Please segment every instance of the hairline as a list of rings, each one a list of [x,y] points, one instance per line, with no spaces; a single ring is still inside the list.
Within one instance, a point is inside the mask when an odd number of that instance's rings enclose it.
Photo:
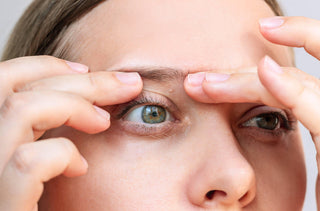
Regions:
[[[81,30],[80,27],[78,29],[74,30],[74,29],[78,24],[79,26],[79,22],[89,14],[95,10],[102,2],[101,2],[90,11],[87,13],[82,17],[75,21],[65,30],[59,33],[59,34],[56,39],[58,40],[56,49],[51,53],[52,56],[67,60],[76,61],[78,60],[76,52],[80,52],[78,47],[75,47],[74,43],[75,41],[73,36],[72,35],[78,31],[76,30]],[[267,0],[263,0],[263,1],[272,11],[275,16],[279,16],[283,15],[283,12],[280,7],[273,7],[272,4],[274,1]],[[290,49],[293,60],[294,62],[294,53],[291,47]],[[44,52],[48,54],[50,53],[48,52]],[[276,3],[278,3],[277,0]]]

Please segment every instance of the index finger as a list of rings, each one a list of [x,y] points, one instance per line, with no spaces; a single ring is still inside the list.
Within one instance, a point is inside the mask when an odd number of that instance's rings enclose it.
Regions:
[[[320,59],[320,21],[304,17],[271,17],[271,18],[260,19],[260,30],[263,36],[268,40],[274,43],[288,46],[293,47],[304,47],[307,52],[318,59]]]
[[[38,80],[26,85],[18,90],[19,92],[24,91],[45,91],[52,90],[66,92],[78,95],[82,97],[87,100],[93,104],[100,106],[112,105],[126,102],[135,98],[141,92],[143,84],[140,76],[138,73],[128,72],[113,72],[101,71],[99,72],[93,72],[85,74],[56,76],[54,77]]]
[[[1,83],[0,101],[6,97],[10,91],[15,91],[16,87],[36,80],[57,75],[69,74],[76,73],[84,73],[88,72],[88,67],[84,65],[67,61],[50,56],[34,56],[30,57],[23,57],[10,60],[6,61],[0,63],[0,85]]]
[[[301,70],[299,79],[290,73],[290,69],[286,69],[285,71],[270,58],[266,57],[260,62],[257,75],[251,74],[246,74],[242,75],[236,74],[231,75],[230,77],[223,81],[205,80],[201,85],[203,92],[211,99],[213,103],[261,103],[270,106],[291,110],[294,116],[315,136],[320,135],[320,96],[319,89],[315,89],[316,86],[320,86],[319,81],[312,80],[308,79],[309,82],[304,81],[304,74]],[[192,94],[191,87],[186,87],[188,94],[194,99],[203,102],[201,98]]]

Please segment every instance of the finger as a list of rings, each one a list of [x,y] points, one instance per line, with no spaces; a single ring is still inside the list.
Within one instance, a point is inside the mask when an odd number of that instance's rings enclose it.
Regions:
[[[273,18],[260,19],[260,30],[263,36],[270,41],[274,43],[294,47],[304,47],[306,51],[318,59],[320,59],[320,21],[304,17],[271,17]]]
[[[316,196],[318,208],[319,211],[320,206],[319,208],[320,202],[320,173],[319,175],[320,165],[320,136],[318,136],[311,134],[313,140],[316,148],[317,153],[316,156],[318,172],[318,175],[316,185]]]
[[[119,104],[133,99],[141,92],[143,84],[139,74],[135,73],[106,72],[105,72],[93,72],[93,73],[74,75],[66,75],[53,77],[40,80],[27,84],[17,91],[28,91],[51,90],[55,90],[73,93],[73,94],[77,94],[83,97],[94,104],[102,106],[108,105]]]
[[[257,72],[247,71],[247,69],[238,69],[237,73],[228,74],[214,73],[210,72],[204,73],[203,83],[196,87],[189,84],[189,80],[185,79],[185,88],[187,93],[194,99],[200,102],[207,103],[243,103],[247,102],[256,103],[261,103],[276,107],[283,108],[285,107],[264,87],[260,80]],[[289,67],[291,68],[282,68],[288,76],[293,78],[300,82],[305,87],[312,90],[316,93],[320,93],[319,80],[296,68]],[[203,92],[204,98],[202,95]]]
[[[292,111],[294,115],[310,132],[314,141],[317,153],[317,158],[318,170],[319,168],[319,157],[320,151],[319,147],[320,123],[320,96],[318,92],[303,85],[299,79],[293,77],[289,77],[289,75],[282,71],[278,64],[269,58],[265,58],[260,65],[261,67],[259,72],[259,76],[262,83],[268,90],[271,93],[284,105]],[[319,171],[317,180],[316,189],[317,205],[319,209],[320,203],[320,184]]]
[[[317,210],[319,210],[320,208],[320,191],[319,193],[320,187],[320,176],[318,173],[316,184],[316,194],[317,206]],[[317,161],[318,165],[319,166],[319,158],[317,158]],[[319,167],[318,167],[318,168],[319,171]]]
[[[5,168],[0,178],[0,210],[32,210],[41,196],[43,189],[43,183],[61,174],[71,177],[79,176],[85,174],[87,170],[87,164],[71,141],[62,138],[48,140],[25,144],[20,146],[16,151]]]
[[[204,103],[242,103],[246,102],[255,103],[266,103],[269,105],[277,107],[282,106],[275,99],[263,86],[260,82],[257,73],[243,73],[225,74],[208,72],[206,73],[204,82],[195,90],[200,90],[204,94],[199,94],[193,91],[190,87],[186,87],[186,91],[191,97],[197,101]]]
[[[232,79],[236,76],[245,77],[245,74],[249,74],[251,78],[251,76],[256,75],[257,71],[257,67],[250,67],[252,68],[247,68],[240,70],[241,69],[218,70],[214,73],[206,72],[202,72],[190,74],[186,78],[184,82],[184,87],[187,94],[197,101],[204,103],[216,103],[221,99],[215,99],[214,89],[210,92],[206,92],[203,88],[203,84],[210,80],[213,85],[222,82],[227,81],[233,80],[231,81],[239,82],[238,80]],[[229,94],[226,90],[225,94],[225,98],[231,101],[238,101],[234,97],[238,97]],[[233,100],[227,96],[227,95],[232,96]],[[233,87],[227,87],[232,88]]]
[[[258,74],[261,82],[264,86],[282,105],[291,110],[295,116],[312,134],[316,135],[320,134],[320,111],[319,107],[320,103],[320,95],[314,90],[307,87],[298,79],[283,71],[278,64],[268,57],[266,57],[260,62]]]
[[[89,133],[97,133],[106,130],[110,124],[110,115],[105,111],[94,106],[80,96],[54,91],[44,91],[42,92],[28,92],[16,93],[8,98],[0,110],[0,132],[1,136],[0,161],[0,173],[3,166],[11,156],[16,147],[24,143],[33,141],[39,137],[35,137],[34,131],[40,136],[48,129],[56,128],[64,124],[79,130]]]
[[[202,85],[205,79],[206,73],[202,72],[198,72],[200,73],[189,74],[184,82],[184,86],[187,93],[190,96],[196,100],[201,102],[204,103],[212,103],[215,101],[207,95],[204,91],[202,87]]]
[[[78,73],[84,73],[88,72],[88,68],[84,65],[79,64],[66,61],[54,57],[48,56],[35,56],[33,57],[24,57],[10,60],[0,63],[0,82],[1,86],[0,99],[4,99],[4,97],[8,95],[8,92],[13,91],[18,87],[23,85],[28,82],[56,75]]]

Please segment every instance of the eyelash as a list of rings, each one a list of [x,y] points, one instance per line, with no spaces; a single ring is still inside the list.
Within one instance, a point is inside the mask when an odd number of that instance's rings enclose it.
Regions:
[[[116,116],[117,119],[121,119],[122,118],[133,108],[137,106],[149,105],[153,105],[160,106],[169,111],[170,113],[170,109],[166,101],[165,103],[163,99],[156,99],[152,97],[144,95],[142,95],[142,96],[126,104],[123,104],[119,107],[121,107]]]
[[[294,117],[289,112],[271,111],[269,110],[271,109],[266,106],[259,106],[263,108],[254,108],[244,114],[244,116],[251,116],[246,118],[244,122],[243,119],[239,125],[240,130],[241,129],[251,129],[249,133],[253,133],[254,137],[260,137],[256,135],[258,134],[262,134],[265,136],[270,138],[270,140],[274,140],[275,137],[277,139],[291,131],[295,131],[294,124],[296,121]],[[279,128],[272,130],[265,129],[257,127],[246,126],[242,125],[252,119],[262,115],[268,115],[266,114],[271,114],[276,116],[279,120]],[[269,109],[262,109],[266,107]]]
[[[157,138],[161,138],[169,136],[172,132],[172,130],[176,130],[182,126],[176,123],[181,123],[178,117],[181,119],[181,115],[178,109],[175,104],[165,97],[158,94],[145,92],[135,99],[130,102],[123,104],[117,106],[114,113],[114,117],[119,120],[124,118],[132,109],[141,106],[149,105],[154,106],[159,106],[167,110],[173,118],[173,121],[168,121],[161,123],[153,125],[142,123],[137,123],[124,120],[120,121],[120,123],[127,132],[141,136],[147,136]],[[279,111],[272,109],[275,111],[270,111],[270,107],[266,106],[258,106],[253,108],[246,112],[243,116],[246,116],[245,119],[241,118],[241,122],[238,125],[239,129],[250,129],[249,133],[256,134],[262,134],[267,137],[272,138],[272,137],[277,138],[288,133],[288,131],[294,130],[293,126],[296,121],[291,121],[295,119],[289,112]],[[279,121],[279,128],[273,129],[275,130],[270,130],[254,126],[244,126],[243,124],[252,119],[266,114],[270,114],[276,116]]]
[[[159,106],[163,108],[168,112],[169,112],[173,119],[173,121],[165,121],[165,122],[153,125],[145,123],[138,123],[127,121],[121,121],[121,125],[127,132],[141,136],[148,136],[154,138],[162,138],[170,135],[171,130],[177,129],[180,122],[177,116],[179,112],[176,106],[169,100],[163,96],[158,95],[151,93],[144,93],[129,103],[119,105],[119,106],[116,110],[115,118],[119,120],[122,119],[134,108],[147,105]]]
[[[282,122],[284,127],[283,128],[287,130],[293,130],[293,126],[292,126],[294,122],[295,121],[290,121],[287,117],[279,112],[271,112],[266,114],[272,114],[277,116],[278,118],[279,116],[280,122],[280,127],[281,129],[281,124]]]
[[[249,119],[243,123],[241,124],[243,124],[249,121],[254,118],[258,118],[257,117],[270,114],[276,116],[279,120],[280,128],[282,128],[288,130],[293,130],[292,123],[295,121],[289,121],[286,116],[282,114],[279,112],[264,112],[266,113],[261,113]],[[241,126],[244,127],[251,127],[249,126]],[[263,129],[262,127],[261,129]],[[266,128],[265,130],[267,130]]]

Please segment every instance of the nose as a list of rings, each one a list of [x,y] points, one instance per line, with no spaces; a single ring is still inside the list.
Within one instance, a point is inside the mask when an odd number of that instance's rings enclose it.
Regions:
[[[199,159],[198,160],[199,164],[194,173],[188,188],[189,199],[194,205],[208,209],[213,208],[216,210],[220,210],[219,208],[233,207],[234,210],[245,207],[255,198],[256,188],[256,184],[254,171],[252,167],[242,154],[238,143],[232,134],[225,134],[225,131],[223,135],[215,135],[209,142],[213,145],[206,148],[210,150],[204,150]]]

